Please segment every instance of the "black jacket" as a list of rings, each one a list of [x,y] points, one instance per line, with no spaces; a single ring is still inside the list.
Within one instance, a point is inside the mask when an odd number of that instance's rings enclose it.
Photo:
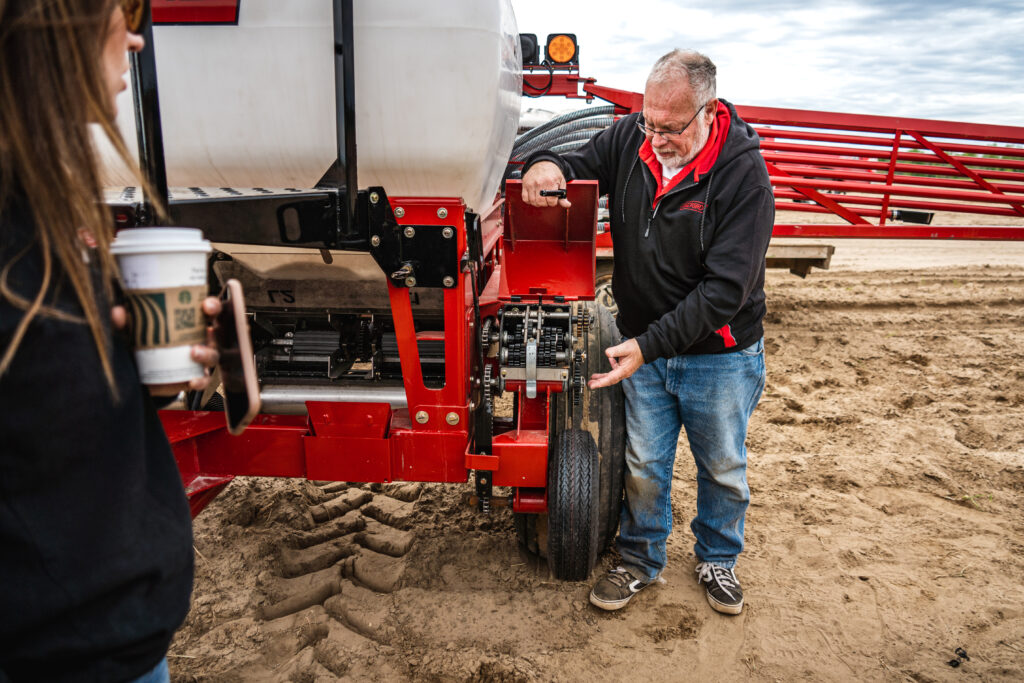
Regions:
[[[543,159],[559,163],[567,179],[597,179],[600,192],[608,194],[614,252],[613,292],[619,307],[618,328],[627,337],[636,337],[646,362],[675,355],[716,353],[743,349],[763,336],[765,256],[774,221],[774,199],[756,132],[738,117],[733,106],[721,99],[720,115],[729,117],[728,130],[710,169],[695,181],[693,170],[654,204],[658,183],[639,153],[645,138],[636,125],[637,114],[624,116],[577,151],[559,155],[544,151],[530,155],[525,168]]]
[[[119,339],[112,339],[112,360],[120,401],[113,401],[87,325],[37,316],[31,323],[10,368],[0,378],[0,681],[124,681],[140,676],[159,662],[188,610],[193,574],[193,552],[189,509],[170,447],[151,401],[140,384],[131,352]],[[13,209],[0,218],[0,269],[33,241],[31,221],[24,213]],[[37,292],[42,275],[40,250],[34,246],[9,272],[8,285],[25,296]],[[0,298],[0,349],[6,349],[24,312]],[[53,285],[49,299],[65,312],[83,314],[69,284]]]

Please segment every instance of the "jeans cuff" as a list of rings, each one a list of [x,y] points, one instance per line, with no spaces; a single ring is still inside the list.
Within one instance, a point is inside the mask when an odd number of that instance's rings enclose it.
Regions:
[[[658,580],[664,570],[663,569],[659,571],[653,576],[648,575],[647,571],[635,565],[625,564],[620,565],[629,572],[633,577],[650,583]]]
[[[736,565],[737,561],[735,559],[731,560],[713,561],[704,560],[698,557],[698,563],[706,563],[718,566],[727,569],[734,569]]]

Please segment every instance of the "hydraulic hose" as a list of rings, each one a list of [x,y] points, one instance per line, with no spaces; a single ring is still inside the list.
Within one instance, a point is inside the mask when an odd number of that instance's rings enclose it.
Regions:
[[[606,106],[594,107],[577,110],[560,115],[553,118],[549,121],[525,132],[517,137],[515,141],[515,146],[520,145],[547,131],[564,124],[578,119],[597,116],[603,116],[614,115],[615,111],[615,105],[608,105]]]
[[[589,130],[595,133],[608,127],[614,120],[614,116],[603,115],[594,117],[588,117],[564,123],[540,134],[529,140],[516,143],[513,148],[511,158],[515,159],[524,158],[530,153],[538,149],[542,149],[549,146],[552,141],[566,134],[582,130]]]

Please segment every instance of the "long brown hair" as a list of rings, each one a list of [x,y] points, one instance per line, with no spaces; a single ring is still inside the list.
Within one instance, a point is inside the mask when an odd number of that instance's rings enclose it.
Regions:
[[[43,259],[42,285],[36,294],[15,292],[7,284],[13,261],[2,265],[0,273],[0,297],[26,312],[0,358],[0,376],[8,369],[32,320],[38,315],[78,321],[89,326],[106,379],[113,391],[115,386],[107,338],[108,320],[102,320],[97,298],[112,299],[112,282],[118,270],[108,248],[113,236],[112,216],[102,202],[99,162],[89,131],[89,124],[99,125],[130,168],[134,166],[114,123],[100,58],[117,0],[0,0],[0,215],[10,210],[16,193],[31,212],[37,244]],[[57,264],[64,274],[84,311],[84,318],[59,311],[44,301],[53,280]],[[102,292],[95,291],[88,264],[83,260],[83,233],[95,240]]]

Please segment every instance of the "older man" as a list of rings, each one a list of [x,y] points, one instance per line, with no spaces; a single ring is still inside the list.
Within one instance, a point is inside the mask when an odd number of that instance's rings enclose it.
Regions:
[[[540,191],[564,187],[567,179],[595,179],[610,199],[611,228],[615,249],[613,291],[619,307],[617,323],[624,340],[606,350],[612,371],[591,376],[591,389],[622,382],[626,399],[626,487],[617,545],[623,563],[594,585],[590,600],[604,610],[622,609],[638,591],[658,579],[666,564],[666,542],[673,523],[670,496],[679,430],[685,428],[697,469],[697,513],[690,525],[695,537],[696,572],[712,608],[729,615],[742,612],[743,594],[733,568],[743,547],[744,521],[748,501],[745,440],[749,418],[760,398],[765,379],[763,336],[765,255],[774,220],[774,198],[756,132],[738,116],[732,104],[716,98],[715,65],[697,52],[676,50],[657,60],[647,80],[642,114],[625,116],[577,151],[561,155],[543,151],[530,156],[523,179],[523,200],[535,206],[569,205],[566,200],[540,196]]]

